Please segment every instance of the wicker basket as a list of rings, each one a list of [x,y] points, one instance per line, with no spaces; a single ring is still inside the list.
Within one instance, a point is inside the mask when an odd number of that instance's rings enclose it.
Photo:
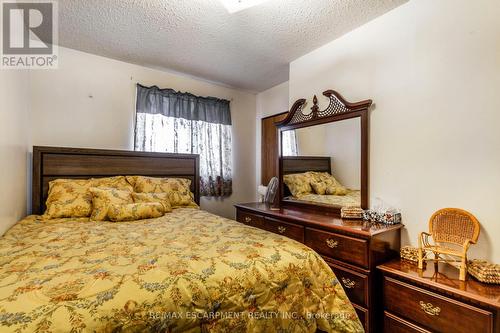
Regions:
[[[417,263],[418,261],[418,249],[414,247],[409,246],[405,246],[401,248],[400,253],[400,257],[405,260],[411,261],[413,263]]]
[[[474,277],[481,282],[485,283],[496,284],[500,284],[500,264],[492,264],[485,260],[474,259],[469,261],[467,267],[469,275],[470,273]]]

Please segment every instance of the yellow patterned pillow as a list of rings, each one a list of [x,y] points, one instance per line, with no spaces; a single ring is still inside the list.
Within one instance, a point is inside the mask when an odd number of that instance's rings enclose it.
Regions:
[[[127,176],[127,180],[134,186],[134,191],[138,193],[169,193],[169,198],[172,208],[185,207],[198,207],[194,200],[194,195],[190,190],[191,180],[183,178],[160,178],[140,176]]]
[[[114,188],[122,190],[126,190],[131,192],[133,191],[133,187],[127,180],[125,176],[114,176],[116,177],[96,178],[92,178],[91,181],[91,187],[101,187]]]
[[[91,215],[92,209],[92,195],[88,190],[90,187],[90,180],[57,179],[49,183],[48,197],[46,203],[47,208],[43,216],[43,219],[50,219],[72,217],[87,217]]]
[[[315,193],[320,195],[324,195],[326,194],[327,184],[324,182],[318,181],[320,182],[312,181],[311,180],[310,184],[312,188]]]
[[[171,195],[168,193],[132,193],[132,196],[135,203],[161,203],[165,208],[165,212],[171,212],[172,210],[169,197]]]
[[[144,219],[155,218],[163,216],[165,213],[165,207],[162,203],[158,202],[150,202],[146,203],[118,204],[113,204],[109,206],[108,213],[109,220],[114,222],[125,221],[132,221]]]
[[[133,203],[133,199],[130,191],[125,191],[114,188],[99,188],[93,187],[89,190],[92,195],[92,199],[93,209],[91,214],[90,219],[94,221],[103,221],[107,220],[109,207],[114,204],[129,204]]]
[[[299,174],[293,174],[285,175],[283,179],[285,184],[287,185],[290,191],[293,196],[299,198],[304,195],[312,193],[312,190],[309,179],[304,172]]]
[[[313,172],[311,171],[306,173],[307,177],[309,177],[311,186],[317,194],[324,195],[324,194],[329,195],[347,195],[347,189],[338,182],[335,177],[330,174],[326,172]]]

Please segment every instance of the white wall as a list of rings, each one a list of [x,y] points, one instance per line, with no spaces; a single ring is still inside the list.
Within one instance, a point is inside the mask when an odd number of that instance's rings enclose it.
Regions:
[[[317,126],[308,127],[297,129],[295,131],[298,155],[303,156],[327,156],[326,145],[327,147],[327,138],[326,134],[327,130],[327,125],[315,125]]]
[[[298,155],[303,156],[330,156],[332,160],[332,173],[340,183],[350,189],[360,190],[361,186],[361,127],[360,118],[353,118],[337,122],[318,125],[297,129],[295,130],[298,150]]]
[[[0,77],[0,182],[2,189],[0,192],[0,235],[3,235],[6,230],[20,219],[26,215],[27,189],[27,176],[26,172],[28,159],[29,141],[28,110],[29,106],[28,83],[28,72],[19,70],[0,70]]]
[[[471,249],[471,257],[481,257],[500,263],[500,243],[493,241],[500,230],[498,203],[500,184],[500,67],[500,2],[496,0],[413,0],[334,41],[292,62],[290,70],[290,106],[296,98],[311,97],[329,88],[336,89],[352,102],[371,97],[377,106],[371,114],[370,155],[370,198],[379,197],[401,209],[406,227],[403,233],[403,245],[409,243],[416,244],[416,234],[427,229],[428,218],[435,210],[445,207],[460,207],[470,211],[477,216],[482,225],[479,243]],[[320,99],[324,106],[327,99]]]
[[[256,177],[254,189],[256,193],[256,187],[261,184],[261,119],[265,117],[288,111],[289,109],[288,103],[289,99],[288,81],[257,94],[257,111],[256,134],[256,153],[255,157]]]
[[[203,96],[211,96],[231,100],[231,109],[233,124],[233,195],[225,199],[202,199],[202,208],[219,215],[230,217],[235,215],[234,203],[254,200],[255,152],[256,95],[180,75],[164,72],[64,48],[59,48],[59,70],[32,71],[30,75],[30,85],[32,109],[31,114],[33,123],[32,134],[32,145],[44,145],[133,150],[136,82],[147,86],[155,85]]]
[[[360,117],[328,124],[327,125],[325,145],[325,151],[326,155],[332,156],[332,173],[340,183],[348,188],[359,190],[361,187],[361,124]]]

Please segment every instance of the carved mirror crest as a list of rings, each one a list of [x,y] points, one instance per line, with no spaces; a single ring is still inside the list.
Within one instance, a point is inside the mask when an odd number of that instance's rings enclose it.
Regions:
[[[285,206],[290,205],[300,206],[327,211],[340,212],[341,207],[352,206],[368,208],[368,111],[372,103],[371,99],[354,103],[348,102],[337,92],[333,90],[327,90],[322,94],[330,100],[328,106],[324,109],[320,109],[316,94],[312,100],[313,104],[309,113],[305,113],[306,105],[306,99],[299,99],[294,103],[287,117],[275,125],[279,128],[280,136],[280,204]],[[307,176],[311,180],[310,184],[303,183],[302,175]]]

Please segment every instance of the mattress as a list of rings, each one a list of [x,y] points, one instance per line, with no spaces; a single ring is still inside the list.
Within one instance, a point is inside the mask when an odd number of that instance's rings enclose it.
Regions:
[[[290,198],[293,200],[304,201],[314,203],[318,203],[336,206],[343,207],[359,207],[361,204],[361,196],[359,190],[347,190],[347,194],[342,196],[338,195],[328,195],[310,194],[306,194],[300,197],[300,199],[296,198]]]
[[[183,208],[156,219],[117,223],[105,222],[92,222],[87,219],[64,219],[44,221],[38,216],[31,216],[17,223],[0,240],[0,332],[238,332],[314,332],[318,329],[328,332],[363,332],[362,327],[351,304],[334,274],[318,254],[304,245],[290,239],[213,215],[202,210]]]

